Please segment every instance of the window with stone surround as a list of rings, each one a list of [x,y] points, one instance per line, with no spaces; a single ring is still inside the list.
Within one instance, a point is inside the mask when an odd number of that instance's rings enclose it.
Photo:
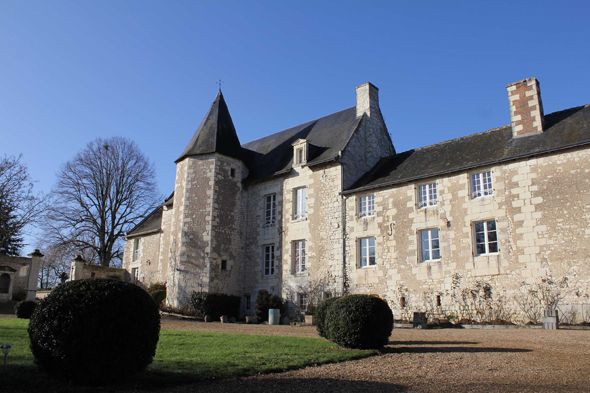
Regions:
[[[307,309],[308,302],[308,298],[307,294],[301,293],[299,293],[298,296],[298,304],[299,310],[301,313],[305,313]]]
[[[359,197],[358,214],[359,218],[373,216],[375,215],[375,199],[374,195],[367,195]]]
[[[499,249],[498,244],[496,226],[496,220],[489,220],[487,221],[475,222],[473,225],[474,236],[475,242],[475,256],[497,253]]]
[[[293,257],[294,273],[302,273],[306,271],[306,242],[303,240],[293,242]]]
[[[131,271],[131,277],[132,283],[137,284],[139,280],[139,274],[138,276],[139,270],[139,268],[132,268]]]
[[[368,238],[363,238],[359,240],[360,253],[359,254],[360,259],[359,264],[360,267],[367,267],[376,265],[375,248],[375,237],[370,237]]]
[[[139,252],[140,238],[135,238],[134,237],[133,242],[132,261],[137,261],[139,258]]]
[[[275,274],[275,249],[274,245],[267,245],[265,246],[264,247],[264,276],[271,276]]]
[[[438,260],[441,258],[440,250],[439,233],[439,229],[428,229],[419,231],[420,249],[420,261],[423,262]]]
[[[245,303],[245,311],[251,311],[251,296],[250,294],[246,294],[244,295]]]
[[[276,194],[265,195],[265,205],[264,226],[269,227],[274,226],[276,221]]]
[[[297,220],[298,219],[302,219],[306,218],[306,187],[298,188],[293,190],[293,219]]]
[[[425,207],[437,205],[437,185],[435,181],[434,183],[424,184],[418,186],[417,190],[418,198],[418,208],[423,208]]]
[[[485,172],[471,174],[471,195],[472,199],[478,198],[486,196],[493,195],[492,175],[490,170]]]

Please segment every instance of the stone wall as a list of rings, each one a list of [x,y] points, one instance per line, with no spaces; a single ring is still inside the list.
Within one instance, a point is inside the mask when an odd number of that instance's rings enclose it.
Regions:
[[[138,277],[137,284],[147,287],[152,283],[166,281],[165,270],[163,272],[160,262],[160,245],[162,233],[154,233],[148,235],[130,238],[125,243],[125,251],[122,266],[122,268],[131,274],[133,268],[138,268]],[[135,240],[139,241],[138,253],[134,260],[133,251],[133,245]],[[89,275],[90,271],[84,274]],[[96,270],[95,274],[100,273]],[[127,278],[132,279],[131,275]],[[90,278],[89,276],[83,278]]]
[[[0,301],[8,301],[12,300],[12,295],[21,292],[25,293],[27,300],[34,300],[38,283],[39,269],[43,255],[36,249],[35,253],[29,254],[29,258],[25,257],[15,257],[0,255],[0,274],[2,281],[2,292],[0,292]],[[7,287],[3,286],[8,283]]]
[[[461,293],[488,284],[495,299],[504,298],[514,312],[523,314],[519,304],[528,290],[549,277],[556,282],[566,283],[558,290],[567,295],[565,302],[577,305],[589,303],[590,285],[590,196],[587,191],[590,187],[590,149],[580,149],[557,154],[543,156],[426,180],[422,183],[408,184],[375,191],[376,216],[369,218],[357,218],[357,200],[362,194],[346,197],[347,270],[351,292],[374,293],[386,298],[394,308],[397,317],[412,308],[416,311],[432,308],[432,303],[440,303],[439,309],[456,312],[462,302]],[[498,252],[477,256],[474,249],[474,223],[486,220],[495,220],[499,247]],[[439,229],[441,259],[432,261],[420,262],[419,231],[426,229]],[[469,179],[471,174],[491,170],[493,182],[493,195],[472,199]],[[376,237],[377,264],[373,267],[359,268],[359,238]],[[417,208],[417,185],[436,181],[438,194],[438,204],[427,208]]]

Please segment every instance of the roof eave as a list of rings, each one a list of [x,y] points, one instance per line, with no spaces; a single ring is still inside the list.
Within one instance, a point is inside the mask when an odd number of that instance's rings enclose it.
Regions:
[[[347,195],[374,189],[383,188],[406,183],[437,176],[446,175],[452,173],[460,172],[472,169],[496,164],[505,162],[518,160],[524,158],[536,156],[574,148],[587,145],[590,145],[590,141],[578,142],[580,143],[571,144],[557,148],[547,149],[532,153],[519,155],[507,158],[485,162],[481,164],[473,165],[469,165],[450,170],[434,172],[421,176],[416,176],[380,184],[360,187],[353,189],[340,192],[341,195]]]

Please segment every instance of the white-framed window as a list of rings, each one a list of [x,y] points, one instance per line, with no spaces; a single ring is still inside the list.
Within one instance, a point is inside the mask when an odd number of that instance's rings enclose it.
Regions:
[[[276,221],[276,194],[272,194],[265,196],[265,212],[264,225],[267,227],[274,226]]]
[[[139,268],[132,268],[131,271],[131,277],[132,283],[137,284],[139,280],[139,274],[138,276],[139,270]]]
[[[441,258],[440,250],[439,233],[439,229],[429,229],[425,230],[419,231],[420,246],[420,250],[421,254],[420,261],[423,262],[437,260]]]
[[[307,294],[300,293],[299,295],[298,293],[298,304],[300,312],[304,313],[307,309],[308,303],[308,298]]]
[[[293,255],[294,255],[293,259],[294,269],[295,273],[302,273],[306,271],[306,245],[304,240],[302,240],[293,242]]]
[[[359,240],[360,252],[360,259],[359,263],[360,267],[365,267],[372,266],[376,265],[375,248],[375,237],[370,237],[368,238],[363,238]]]
[[[304,147],[299,147],[295,149],[295,165],[300,165],[304,163],[305,162]]]
[[[137,261],[139,258],[139,252],[140,238],[135,238],[134,237],[133,242],[132,261]]]
[[[245,304],[245,311],[251,311],[251,296],[250,294],[246,294],[245,296],[244,294]]]
[[[486,196],[493,195],[493,191],[492,174],[490,170],[485,172],[471,174],[471,193],[472,199],[478,198]]]
[[[368,195],[366,196],[361,196],[359,199],[359,217],[363,217],[372,216],[375,214],[375,199],[374,195]]]
[[[489,220],[487,221],[475,222],[473,225],[474,230],[475,248],[475,256],[497,253],[499,249],[498,250],[498,245],[496,225],[496,220]]]
[[[434,183],[424,184],[418,186],[418,208],[422,208],[436,205],[438,197],[437,194],[437,185],[435,181]]]
[[[293,209],[294,214],[293,215],[293,219],[302,219],[306,217],[306,187],[301,187],[303,188],[298,188],[293,191],[294,196]]]
[[[275,249],[274,245],[268,245],[264,246],[264,275],[267,276],[271,276],[275,274]]]

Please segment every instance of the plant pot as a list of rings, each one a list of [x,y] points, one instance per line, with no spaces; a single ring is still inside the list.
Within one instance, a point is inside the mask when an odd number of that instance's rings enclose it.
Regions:
[[[544,315],[542,319],[543,327],[543,329],[550,330],[555,330],[559,328],[559,325],[558,310],[544,310]]]
[[[427,326],[427,320],[426,313],[424,312],[414,312],[413,323],[413,328],[426,328]]]
[[[252,324],[254,321],[254,317],[252,316],[247,316],[246,315],[245,320],[247,324]]]
[[[314,315],[305,315],[305,324],[308,325],[314,326],[315,324],[315,319]]]
[[[207,314],[204,318],[204,321],[207,322],[211,322],[212,320],[213,319],[209,316]]]
[[[228,316],[226,315],[224,315],[220,317],[221,323],[228,323]]]

